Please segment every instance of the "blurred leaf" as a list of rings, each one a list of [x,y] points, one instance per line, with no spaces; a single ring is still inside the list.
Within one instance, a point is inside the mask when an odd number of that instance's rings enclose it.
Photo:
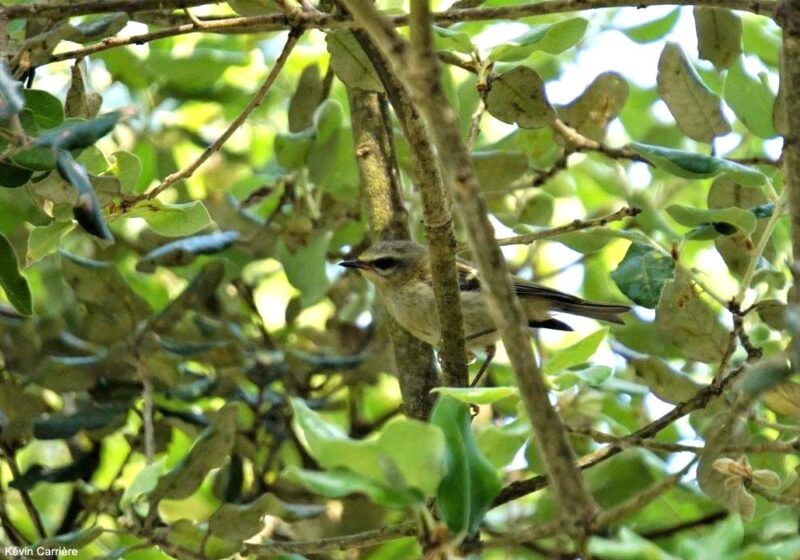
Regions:
[[[471,430],[471,419],[468,405],[445,395],[438,399],[431,416],[431,423],[441,428],[444,433],[446,443],[445,460],[447,472],[438,489],[437,504],[440,513],[451,532],[473,534],[479,527],[494,498],[503,486],[495,469],[481,453],[476,443]]]
[[[276,134],[274,146],[275,154],[279,164],[285,169],[290,170],[300,169],[306,165],[306,161],[316,138],[316,131],[313,127],[302,131]]]
[[[140,258],[135,268],[141,272],[152,272],[158,266],[185,266],[194,261],[197,256],[202,255],[219,253],[230,247],[240,239],[240,233],[233,231],[223,231],[189,237],[168,243],[151,251]]]
[[[475,51],[475,47],[472,43],[469,33],[463,31],[459,31],[457,26],[447,27],[442,27],[433,25],[435,51],[454,51],[469,54]]]
[[[404,509],[420,504],[421,500],[419,495],[404,489],[384,484],[361,475],[342,469],[323,472],[304,470],[291,466],[282,473],[282,479],[302,485],[313,493],[332,498],[339,498],[353,494],[362,494],[367,496],[375,503],[389,508]]]
[[[591,538],[588,549],[593,556],[605,558],[614,558],[618,560],[636,560],[645,558],[649,560],[677,560],[677,557],[670,554],[656,544],[642,537],[627,527],[622,527],[616,539],[596,537]]]
[[[383,86],[371,62],[359,44],[352,32],[345,30],[341,30],[325,34],[328,51],[331,55],[331,66],[337,77],[348,87],[361,89],[367,91],[383,92]]]
[[[85,231],[101,239],[108,241],[113,241],[113,236],[107,225],[95,193],[85,168],[72,157],[71,153],[64,150],[58,150],[56,158],[57,169],[62,178],[74,187],[78,194],[77,201],[73,209],[73,215]]]
[[[771,410],[789,417],[800,422],[800,384],[791,381],[787,381],[779,384],[775,387],[764,392],[761,396],[763,401]],[[785,378],[787,370],[780,371],[779,369],[778,373],[783,373]]]
[[[533,69],[523,66],[517,66],[494,79],[491,83],[491,88],[487,97],[487,109],[490,114],[501,121],[510,124],[517,124],[523,128],[537,128],[547,126],[555,117],[555,113],[547,99],[543,81]]]
[[[187,551],[195,557],[199,556],[211,560],[220,560],[234,556],[242,549],[242,543],[220,538],[215,535],[208,533],[194,521],[187,519],[179,519],[164,529],[164,538],[170,543]]]
[[[91,403],[72,414],[52,414],[44,418],[36,419],[33,425],[34,436],[38,439],[48,440],[69,438],[81,431],[93,431],[123,421],[128,411],[128,404],[122,404],[104,405]]]
[[[536,50],[553,54],[559,54],[578,43],[586,31],[588,21],[582,18],[570,18],[548,25],[536,26],[520,36],[505,41],[490,52],[488,57],[489,61],[502,61],[506,62],[523,60]]]
[[[660,299],[665,284],[674,278],[675,270],[675,262],[669,257],[661,253],[649,245],[634,242],[630,246],[623,259],[611,274],[611,278],[620,290],[633,301],[637,304],[654,310]]]
[[[705,450],[697,467],[697,478],[701,489],[719,504],[732,511],[741,515],[745,521],[751,520],[754,506],[746,497],[748,495],[742,483],[735,485],[727,482],[729,476],[714,469],[714,463],[721,458],[726,458],[727,454],[721,454],[720,450],[726,447],[740,445],[747,441],[745,433],[745,422],[737,415],[730,412],[724,412],[714,417],[714,422],[709,424],[708,432],[703,434],[706,441]]]
[[[685,373],[676,370],[663,360],[652,356],[641,358],[634,358],[628,361],[633,367],[637,378],[647,385],[654,395],[663,401],[672,404],[677,404],[688,400],[695,396],[702,386]]]
[[[28,316],[33,314],[31,290],[26,279],[20,272],[18,259],[14,248],[6,237],[0,232],[0,285],[5,293],[9,301],[19,313]]]
[[[230,454],[235,438],[238,408],[235,404],[227,405],[216,413],[212,425],[205,429],[197,439],[190,450],[176,466],[159,479],[158,483],[148,498],[154,503],[164,499],[182,499],[187,498],[194,493],[212,469],[220,467]]]
[[[26,184],[33,174],[33,170],[27,169],[10,164],[0,162],[0,187],[9,188],[17,188]]]
[[[597,141],[603,140],[608,123],[619,115],[628,97],[628,85],[623,76],[614,72],[605,72],[597,77],[580,96],[566,106],[558,108],[558,112],[563,121],[583,135]]]
[[[508,397],[519,397],[519,390],[515,387],[505,386],[507,387],[471,387],[467,388],[453,387],[438,387],[433,390],[434,392],[451,397],[461,402],[469,404],[486,405]]]
[[[249,17],[250,16],[256,16],[281,11],[278,3],[272,0],[229,0],[228,5],[238,14]]]
[[[123,151],[117,151],[112,154],[113,165],[110,169],[119,180],[122,193],[131,194],[136,193],[136,186],[142,173],[142,163],[139,157],[131,152]],[[152,202],[159,202],[155,200]]]
[[[7,443],[25,442],[33,436],[33,420],[46,411],[46,404],[39,398],[25,391],[24,388],[9,381],[1,381],[0,386],[0,438]]]
[[[658,93],[667,105],[681,130],[692,139],[702,142],[710,143],[716,136],[725,135],[731,131],[730,125],[722,113],[720,100],[704,83],[693,67],[680,46],[675,43],[667,43],[659,59],[658,74]]]
[[[154,490],[158,484],[159,479],[165,471],[166,456],[158,459],[140,469],[133,480],[126,488],[120,502],[121,507],[126,508],[135,502],[140,497],[148,494]]]
[[[224,504],[208,519],[208,529],[210,533],[228,541],[241,542],[258,533],[264,526],[263,517],[267,514],[289,521],[298,519],[295,514],[302,513],[300,519],[313,517],[322,514],[327,509],[327,505],[291,506],[284,503],[273,494],[265,492],[255,500],[247,504]]]
[[[689,227],[696,227],[711,224],[728,224],[737,230],[750,234],[755,231],[757,224],[757,219],[754,213],[740,208],[734,207],[706,210],[683,205],[673,204],[666,208],[667,213],[679,224]]]
[[[33,545],[36,549],[51,550],[78,550],[82,549],[90,544],[102,535],[105,530],[101,527],[92,527],[50,537],[37,542]]]
[[[62,124],[40,135],[35,142],[37,146],[68,150],[74,150],[88,147],[110,132],[121,118],[122,112],[110,112],[93,120],[85,121],[77,119],[69,119]]]
[[[290,283],[301,292],[302,306],[307,307],[319,301],[327,292],[330,282],[325,272],[328,246],[330,242],[331,232],[323,231],[311,238],[307,244],[291,251],[283,241],[279,243],[275,256],[281,263]]]
[[[33,113],[33,119],[37,126],[44,129],[49,129],[59,125],[64,121],[64,110],[59,99],[50,93],[42,90],[24,89],[25,108]]]
[[[566,348],[562,349],[545,362],[543,372],[547,375],[551,375],[572,367],[585,363],[593,356],[600,344],[605,338],[608,333],[608,328],[603,328],[586,337],[574,344]]]
[[[58,250],[62,237],[74,228],[74,224],[70,222],[54,221],[47,225],[35,227],[31,230],[28,240],[28,245],[26,257],[26,265],[29,266],[40,259]]]
[[[300,133],[312,126],[314,114],[323,99],[323,83],[320,77],[318,64],[309,64],[303,69],[294,93],[290,100],[288,112],[289,132],[294,133]]]
[[[698,294],[688,273],[678,270],[674,279],[665,285],[660,302],[656,310],[656,326],[660,334],[668,341],[678,347],[685,358],[708,363],[718,362],[725,354],[729,340],[729,334],[719,321],[716,313]]]
[[[731,66],[739,57],[742,52],[742,25],[741,18],[731,10],[697,6],[694,9],[695,25],[698,43],[699,58],[710,61],[719,71]]]
[[[721,174],[729,176],[741,185],[749,187],[757,187],[763,184],[766,180],[765,176],[759,171],[731,161],[716,157],[703,155],[691,152],[637,143],[630,143],[630,148],[644,157],[651,163],[657,167],[676,176],[693,179],[714,177]]]
[[[85,20],[73,26],[66,38],[71,41],[84,44],[115,35],[125,27],[129,20],[128,14],[123,12],[119,12]]]
[[[680,17],[681,9],[675,8],[663,16],[652,20],[645,23],[622,29],[624,34],[637,43],[644,44],[656,41],[667,35],[674,27]]]
[[[0,62],[0,120],[6,119],[12,115],[17,114],[24,108],[25,102],[22,83],[15,80],[8,67],[7,62],[4,60]]]
[[[70,87],[67,93],[65,105],[65,112],[68,117],[75,117],[85,119],[93,119],[99,111],[102,103],[102,97],[96,92],[89,91],[87,73],[88,71],[85,58],[84,60],[76,61],[71,68],[71,78]]]
[[[483,188],[489,190],[501,190],[507,187],[529,170],[528,158],[524,153],[513,151],[472,151],[472,157],[473,165],[479,181]]]
[[[129,211],[125,216],[143,218],[151,229],[160,235],[167,237],[180,237],[194,234],[205,229],[211,225],[212,221],[207,209],[201,201],[193,201],[188,203],[176,204],[163,203],[154,198],[139,204]]]
[[[742,60],[738,60],[728,71],[725,82],[725,99],[736,115],[753,134],[765,139],[775,137],[777,133],[773,124],[773,113],[775,102],[775,96],[769,86],[768,77],[765,73],[761,73],[758,79],[751,77],[744,68]]]

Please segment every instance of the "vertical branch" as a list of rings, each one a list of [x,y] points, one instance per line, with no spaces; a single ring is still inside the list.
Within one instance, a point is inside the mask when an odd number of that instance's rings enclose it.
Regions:
[[[569,444],[564,426],[548,399],[548,389],[533,354],[522,308],[512,289],[507,267],[497,244],[471,160],[457,125],[457,119],[441,87],[437,63],[430,41],[430,18],[427,0],[412,0],[410,22],[412,41],[411,48],[368,0],[343,0],[359,24],[367,31],[378,47],[390,61],[395,71],[409,91],[433,141],[447,186],[454,196],[460,216],[466,227],[471,248],[476,259],[491,312],[510,358],[525,405],[532,422],[537,443],[543,454],[548,473],[561,508],[562,521],[567,531],[581,541],[590,530],[597,508],[574,461],[574,453]]]
[[[466,386],[468,382],[468,371],[465,358],[465,346],[459,288],[455,262],[456,247],[450,198],[444,188],[441,175],[427,131],[405,88],[394,73],[389,68],[387,62],[364,31],[356,30],[354,34],[377,71],[396,114],[408,143],[417,186],[420,193],[427,237],[430,249],[431,271],[438,315],[441,327],[441,358],[444,374],[444,384],[448,386]]]
[[[377,239],[409,239],[408,215],[402,197],[391,131],[385,100],[381,94],[348,88],[348,93],[361,188],[368,210],[370,229]],[[431,390],[437,385],[437,376],[431,347],[408,333],[386,314],[406,415],[423,420],[429,416],[432,404]]]
[[[790,304],[800,305],[800,5],[794,0],[780,0],[775,18],[783,30],[783,38],[781,58],[781,88],[785,90],[786,110],[786,123],[787,133],[784,140],[783,156],[785,177],[784,186],[787,192],[793,255],[792,273],[794,288],[789,292]],[[800,355],[800,337],[795,335],[792,346],[795,361]]]

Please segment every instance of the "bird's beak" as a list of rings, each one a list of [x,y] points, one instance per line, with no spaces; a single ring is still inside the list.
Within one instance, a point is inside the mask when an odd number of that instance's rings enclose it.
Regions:
[[[366,262],[358,259],[349,260],[341,261],[339,265],[347,268],[362,269],[367,270],[371,269],[370,265]]]

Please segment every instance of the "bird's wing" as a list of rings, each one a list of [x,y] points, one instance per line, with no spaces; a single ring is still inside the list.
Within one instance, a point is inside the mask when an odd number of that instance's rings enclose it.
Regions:
[[[519,296],[538,297],[545,298],[551,301],[575,304],[585,302],[581,298],[539,285],[524,279],[512,275],[512,280],[515,291]],[[481,289],[479,279],[478,270],[472,265],[465,260],[457,259],[457,267],[459,284],[461,291],[478,291]]]

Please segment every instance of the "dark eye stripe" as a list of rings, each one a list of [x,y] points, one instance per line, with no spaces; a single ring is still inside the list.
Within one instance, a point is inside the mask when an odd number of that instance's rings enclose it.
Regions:
[[[371,264],[376,268],[382,270],[386,270],[394,267],[398,265],[399,261],[395,258],[391,257],[381,257],[374,260]]]

